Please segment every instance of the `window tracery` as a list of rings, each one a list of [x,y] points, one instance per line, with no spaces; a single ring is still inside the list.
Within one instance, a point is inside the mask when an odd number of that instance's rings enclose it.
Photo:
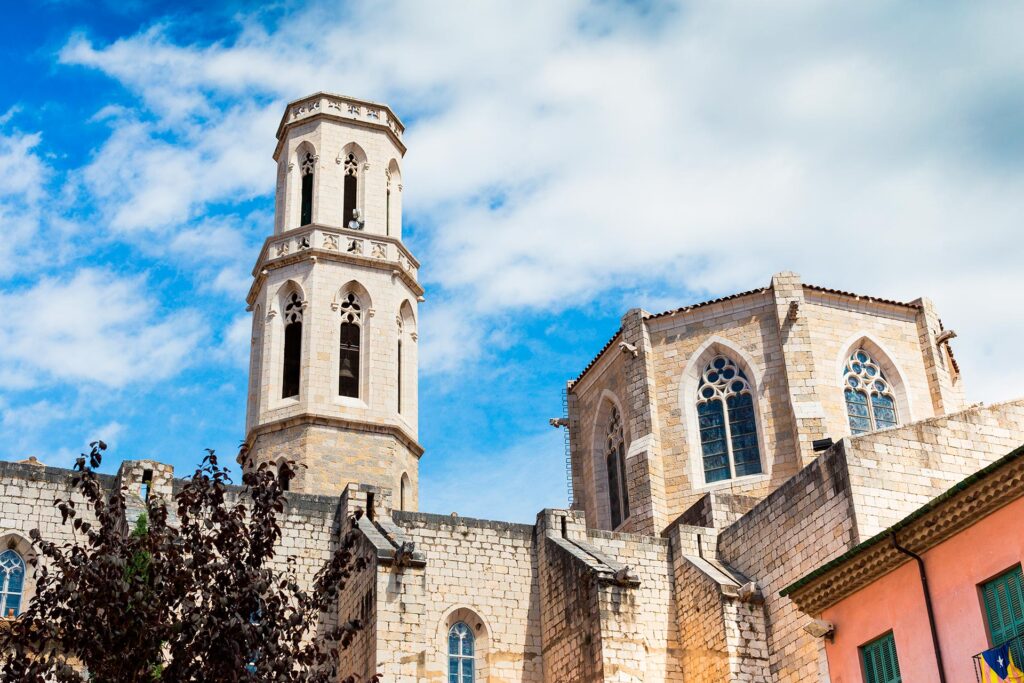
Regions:
[[[758,474],[762,472],[751,385],[745,374],[731,359],[721,355],[712,359],[703,370],[698,388],[697,408],[705,483],[727,480],[736,477]]]
[[[459,621],[449,629],[448,638],[448,658],[449,662],[448,677],[448,683],[473,683],[475,679],[474,635],[466,623]]]
[[[628,482],[626,474],[624,432],[620,413],[617,406],[612,405],[605,437],[605,456],[608,480],[609,501],[612,529],[618,528],[630,515],[628,496]]]
[[[284,350],[282,384],[282,398],[298,396],[301,377],[301,355],[303,314],[305,303],[300,293],[292,291],[286,299],[283,312],[284,330]]]
[[[308,225],[312,223],[313,187],[314,173],[317,157],[310,152],[306,152],[300,164],[301,184],[301,208],[300,225]]]
[[[343,225],[347,227],[351,227],[350,223],[354,222],[358,224],[359,218],[355,213],[357,209],[357,193],[359,166],[359,162],[355,154],[350,152],[346,155],[343,165],[344,172],[343,191]]]
[[[895,426],[899,424],[894,395],[891,384],[885,376],[880,366],[865,349],[859,347],[850,356],[844,368],[843,386],[849,424],[853,435],[863,434],[871,431]]]
[[[343,297],[340,307],[342,321],[340,325],[339,348],[339,395],[354,398],[359,398],[360,372],[361,336],[362,328],[362,306],[358,296],[353,292],[349,292]]]
[[[0,554],[0,575],[2,575],[2,586],[0,586],[0,603],[2,607],[4,617],[15,617],[20,616],[26,566],[24,560],[16,551],[9,549]]]

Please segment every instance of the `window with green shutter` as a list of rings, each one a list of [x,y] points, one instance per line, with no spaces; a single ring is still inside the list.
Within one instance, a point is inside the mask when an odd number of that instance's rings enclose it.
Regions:
[[[866,683],[901,683],[902,679],[900,673],[895,643],[893,633],[889,632],[883,636],[865,645],[860,648]]]
[[[1024,584],[1021,567],[1017,567],[984,584],[982,588],[982,592],[992,646],[996,646],[1020,636],[1024,636]],[[1019,638],[1011,646],[1011,653],[1015,662],[1024,662],[1024,644]]]

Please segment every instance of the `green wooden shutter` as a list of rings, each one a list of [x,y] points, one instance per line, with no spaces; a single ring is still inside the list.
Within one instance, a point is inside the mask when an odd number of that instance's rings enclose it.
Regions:
[[[862,647],[861,651],[866,683],[902,683],[893,632],[890,632],[880,638]]]
[[[983,596],[992,646],[997,646],[1018,636],[1024,635],[1024,584],[1021,567],[1018,566],[983,585]],[[1024,648],[1019,640],[1012,647],[1013,658],[1018,664],[1024,659]]]

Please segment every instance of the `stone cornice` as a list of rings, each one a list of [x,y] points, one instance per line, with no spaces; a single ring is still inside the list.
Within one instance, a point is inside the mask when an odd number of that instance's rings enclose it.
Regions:
[[[425,289],[415,280],[420,263],[398,238],[367,233],[362,231],[313,224],[268,237],[263,244],[255,265],[251,271],[254,279],[246,298],[247,304],[252,307],[268,271],[313,258],[357,265],[389,271],[405,283],[414,296],[423,296]],[[363,251],[358,253],[346,251],[349,240],[358,240]],[[382,245],[380,255],[374,255],[373,245]]]
[[[317,414],[306,413],[276,420],[259,425],[249,430],[245,443],[247,448],[251,449],[257,436],[275,432],[301,425],[314,425],[391,435],[401,441],[417,458],[422,456],[424,449],[413,436],[400,425],[395,423],[382,423]]]
[[[780,596],[791,598],[804,613],[815,615],[911,560],[893,547],[892,539],[895,534],[900,545],[918,554],[922,554],[999,509],[1024,495],[1024,447],[1016,450],[961,482],[896,524],[807,575],[781,591]]]

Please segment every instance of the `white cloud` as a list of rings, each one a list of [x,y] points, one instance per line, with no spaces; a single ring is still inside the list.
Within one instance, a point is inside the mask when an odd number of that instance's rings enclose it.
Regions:
[[[893,297],[933,296],[946,321],[961,332],[957,347],[973,398],[1018,394],[1022,375],[1007,383],[996,368],[1017,367],[1014,340],[1024,334],[1024,312],[1015,299],[1023,289],[1024,141],[1015,115],[1024,101],[1024,45],[1016,35],[1024,9],[1010,2],[944,8],[862,3],[840,7],[810,0],[771,6],[745,2],[658,5],[650,10],[580,2],[426,4],[410,0],[333,12],[324,7],[293,13],[271,32],[249,19],[237,40],[205,46],[175,44],[161,25],[103,47],[77,36],[63,49],[61,60],[102,70],[135,91],[149,107],[153,120],[114,118],[114,134],[86,172],[90,187],[104,202],[114,227],[125,232],[168,228],[199,214],[207,203],[271,192],[273,172],[268,153],[282,101],[316,90],[337,90],[389,102],[416,117],[406,136],[410,151],[403,174],[407,210],[425,229],[424,273],[464,310],[427,313],[437,324],[425,329],[424,368],[456,369],[448,344],[457,339],[478,359],[487,324],[511,310],[582,306],[610,288],[657,285],[713,295],[765,283],[772,272],[790,268],[821,284]]]
[[[51,171],[36,151],[42,139],[41,134],[14,132],[8,135],[0,134],[0,223],[3,227],[3,237],[0,241],[0,278],[12,275],[27,268],[26,258],[37,262],[39,255],[25,255],[32,240],[39,231],[42,218],[42,205]],[[13,108],[0,118],[0,126],[6,125],[18,110]]]
[[[218,354],[232,364],[245,367],[248,363],[251,348],[252,330],[253,321],[250,314],[245,314],[234,317],[224,330]]]
[[[68,278],[44,278],[27,288],[0,293],[0,309],[8,312],[0,321],[0,365],[7,369],[4,379],[10,385],[23,388],[54,381],[72,384],[85,382],[120,388],[131,382],[151,382],[173,376],[192,361],[194,351],[203,339],[204,325],[194,311],[186,309],[167,314],[147,292],[145,280],[140,277],[121,277],[106,271],[84,268]]]

